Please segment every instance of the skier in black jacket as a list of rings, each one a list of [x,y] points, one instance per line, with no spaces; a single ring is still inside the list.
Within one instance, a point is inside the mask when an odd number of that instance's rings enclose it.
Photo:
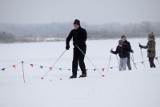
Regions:
[[[87,34],[86,30],[81,27],[80,25],[80,21],[77,19],[76,18],[73,24],[74,25],[74,29],[72,30],[71,31],[67,38],[66,39],[66,50],[69,50],[70,46],[70,41],[73,37],[73,43],[74,47],[73,52],[72,70],[72,76],[69,77],[72,78],[77,78],[77,75],[78,63],[80,67],[82,72],[82,76],[81,74],[80,77],[87,77],[86,67],[84,62],[84,58],[86,53],[86,46]]]
[[[128,53],[128,47],[124,45],[122,40],[119,40],[119,43],[115,51],[114,52],[111,48],[111,53],[115,54],[119,54],[120,60],[119,67],[119,71],[126,70],[127,61]]]
[[[125,35],[122,35],[121,38],[122,40],[124,45],[128,48],[127,59],[127,64],[128,70],[132,70],[130,62],[130,53],[133,53],[133,50],[132,49],[129,41],[127,41],[127,39]]]

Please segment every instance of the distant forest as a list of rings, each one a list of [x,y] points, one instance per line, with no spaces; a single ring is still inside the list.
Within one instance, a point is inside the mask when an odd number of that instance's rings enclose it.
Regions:
[[[53,23],[49,24],[0,24],[0,43],[22,42],[33,42],[52,41],[56,41],[65,40],[65,39],[68,35],[69,34],[71,29],[73,29],[72,23]],[[117,23],[110,23],[102,25],[88,25],[84,23],[81,24],[81,26],[87,30],[88,35],[88,39],[101,39],[114,38],[118,38],[122,35],[126,35],[128,38],[143,37],[147,37],[147,36],[150,32],[154,32],[154,33],[156,37],[160,37],[160,22],[142,22],[140,23],[121,24]]]

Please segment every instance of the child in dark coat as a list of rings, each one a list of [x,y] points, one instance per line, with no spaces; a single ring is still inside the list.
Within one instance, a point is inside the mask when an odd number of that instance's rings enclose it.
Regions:
[[[116,49],[116,51],[111,50],[111,53],[115,54],[119,54],[120,59],[119,70],[119,71],[126,70],[127,62],[128,52],[129,50],[127,46],[123,45],[123,41],[121,40],[119,40],[119,44]]]

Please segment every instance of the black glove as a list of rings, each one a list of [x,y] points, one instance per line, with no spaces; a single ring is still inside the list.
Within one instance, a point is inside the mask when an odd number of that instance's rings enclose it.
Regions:
[[[113,49],[111,49],[110,52],[113,53]]]
[[[66,50],[69,50],[70,46],[68,44],[66,47]]]
[[[141,46],[139,42],[139,47],[142,48],[142,44]]]
[[[148,50],[149,54],[151,51],[152,50]]]
[[[134,53],[133,49],[132,51],[131,49],[131,53]]]

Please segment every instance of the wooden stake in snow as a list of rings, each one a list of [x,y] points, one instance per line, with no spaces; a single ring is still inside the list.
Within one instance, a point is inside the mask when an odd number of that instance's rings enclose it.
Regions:
[[[24,69],[24,62],[22,60],[21,64],[22,62],[22,67],[23,79],[23,80],[25,84],[25,80]]]

